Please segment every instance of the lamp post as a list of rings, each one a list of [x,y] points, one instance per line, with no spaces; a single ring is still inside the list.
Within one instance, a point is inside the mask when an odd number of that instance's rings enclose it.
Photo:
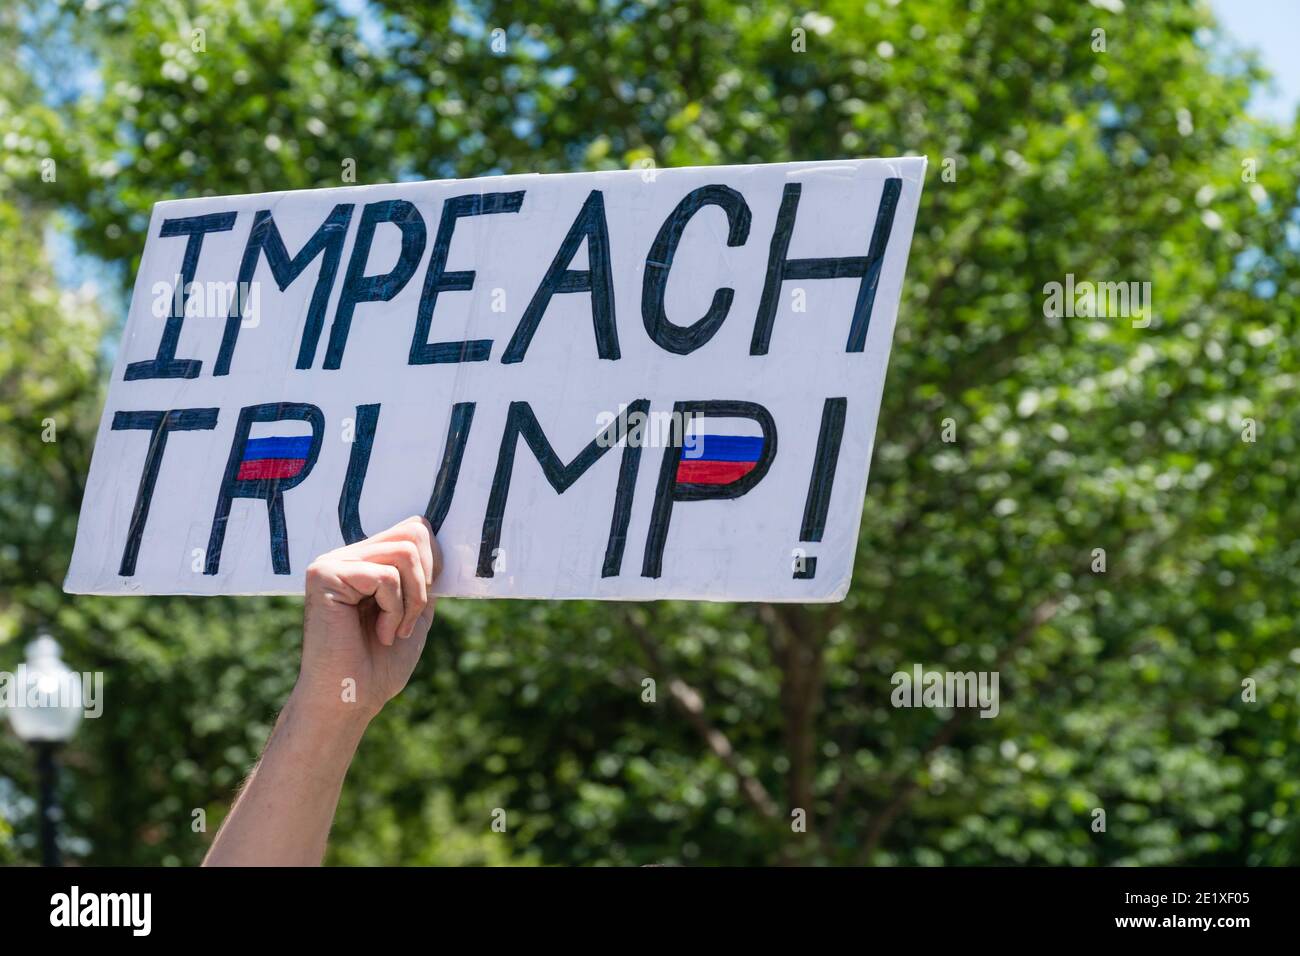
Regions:
[[[6,710],[15,734],[35,749],[38,780],[41,860],[44,866],[59,866],[60,860],[56,831],[59,810],[57,803],[57,766],[55,754],[59,746],[72,737],[83,715],[84,701],[81,677],[63,663],[59,644],[47,634],[42,634],[26,648],[26,660],[18,676],[15,701]]]

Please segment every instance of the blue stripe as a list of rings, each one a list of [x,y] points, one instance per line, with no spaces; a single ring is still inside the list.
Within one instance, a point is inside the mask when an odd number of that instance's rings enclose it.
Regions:
[[[306,459],[312,444],[312,436],[294,436],[292,437],[270,437],[247,440],[242,461],[252,461],[270,459]]]
[[[720,435],[696,435],[694,439],[693,448],[690,443],[684,448],[683,459],[690,461],[720,461],[753,462],[758,460],[761,454],[764,442],[763,437]]]

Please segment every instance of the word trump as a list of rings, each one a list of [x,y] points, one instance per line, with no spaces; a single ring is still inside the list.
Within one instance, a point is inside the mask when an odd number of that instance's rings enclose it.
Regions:
[[[67,588],[96,593],[261,593],[298,591],[300,572],[314,556],[411,512],[425,514],[449,559],[438,592],[471,596],[836,600],[847,590],[888,353],[924,169],[921,158],[662,171],[650,181],[634,172],[504,177],[161,203],[155,209],[93,462]],[[207,300],[222,303],[225,320],[204,321]],[[164,309],[148,293],[170,291]],[[203,300],[202,289],[235,292]],[[791,575],[790,554],[806,555]]]

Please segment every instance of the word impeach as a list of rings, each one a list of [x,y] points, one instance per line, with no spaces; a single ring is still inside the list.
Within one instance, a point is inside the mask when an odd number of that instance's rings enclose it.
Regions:
[[[488,178],[162,202],[155,206],[93,459],[66,588],[77,593],[295,593],[312,558],[417,513],[427,516],[447,561],[436,593],[467,596],[824,601],[842,599],[849,584],[888,355],[925,166],[921,158]]]

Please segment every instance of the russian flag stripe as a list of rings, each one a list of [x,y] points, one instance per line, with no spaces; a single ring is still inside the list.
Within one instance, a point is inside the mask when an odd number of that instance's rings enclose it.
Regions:
[[[728,484],[741,478],[756,467],[756,461],[711,461],[682,459],[679,464],[675,479],[680,484]]]
[[[760,436],[709,435],[695,436],[696,446],[684,449],[683,460],[694,461],[756,462],[761,455],[764,439]]]
[[[305,460],[310,450],[312,442],[312,436],[278,437],[251,438],[246,443],[242,460],[248,462],[272,459]]]
[[[305,464],[305,459],[299,458],[264,458],[255,460],[242,462],[237,474],[237,480],[284,479],[294,477],[301,471]]]

